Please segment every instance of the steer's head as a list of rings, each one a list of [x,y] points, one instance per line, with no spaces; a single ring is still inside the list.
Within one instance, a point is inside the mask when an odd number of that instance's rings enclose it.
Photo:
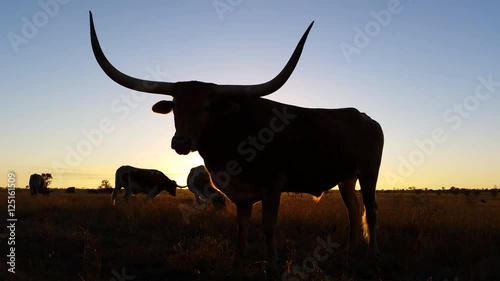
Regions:
[[[176,132],[172,140],[172,148],[179,154],[186,154],[197,149],[199,137],[207,130],[213,121],[213,114],[231,114],[239,111],[239,105],[230,98],[239,97],[259,97],[271,94],[283,86],[292,73],[299,59],[309,32],[314,22],[312,22],[302,37],[285,67],[276,77],[266,83],[255,85],[220,85],[195,81],[173,83],[169,82],[155,82],[131,77],[117,70],[106,58],[101,48],[95,31],[92,14],[90,12],[90,23],[92,48],[97,61],[106,74],[113,80],[123,86],[131,89],[150,93],[168,95],[173,97],[172,101],[161,101],[155,104],[152,109],[157,113],[166,114],[173,111],[175,122]]]
[[[171,181],[171,182],[163,187],[163,189],[167,191],[171,196],[176,196],[176,190],[178,186],[176,182],[175,181]]]
[[[213,120],[213,110],[215,103],[211,93],[215,85],[196,81],[180,82],[174,83],[172,87],[173,101],[162,100],[155,104],[152,108],[154,112],[162,114],[167,114],[173,111],[176,131],[171,143],[171,147],[179,154],[185,155],[192,151],[196,151],[198,140],[201,134],[206,131]]]

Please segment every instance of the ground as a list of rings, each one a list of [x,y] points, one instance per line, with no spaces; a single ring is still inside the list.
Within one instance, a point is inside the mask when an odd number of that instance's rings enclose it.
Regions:
[[[30,196],[28,192],[16,190],[16,225],[15,236],[16,274],[7,273],[6,246],[5,239],[1,237],[0,280],[87,280],[135,280],[175,280],[179,281],[212,280],[263,280],[264,256],[264,239],[260,223],[261,204],[254,206],[249,238],[250,249],[244,267],[231,276],[232,255],[237,233],[234,205],[228,203],[227,210],[215,210],[212,206],[196,207],[191,193],[180,190],[176,198],[163,193],[151,201],[145,202],[145,196],[137,196],[127,205],[121,193],[116,206],[111,206],[110,194],[93,194],[80,190],[73,194],[56,191],[47,196]],[[284,280],[434,280],[500,280],[500,198],[495,199],[486,191],[471,199],[461,194],[424,194],[389,192],[377,192],[379,207],[378,241],[382,255],[374,268],[363,263],[347,263],[343,252],[347,235],[347,214],[339,193],[330,192],[317,205],[309,195],[283,194],[277,232],[277,244]],[[6,190],[1,190],[0,208],[5,214],[7,209]],[[4,225],[7,221],[2,218],[0,234],[6,232]],[[328,251],[322,245],[330,243]]]

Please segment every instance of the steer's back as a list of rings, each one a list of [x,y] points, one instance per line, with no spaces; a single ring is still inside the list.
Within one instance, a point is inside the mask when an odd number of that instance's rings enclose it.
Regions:
[[[294,117],[289,122],[281,132],[276,132],[273,141],[266,146],[256,157],[257,164],[253,165],[270,179],[273,177],[272,173],[282,173],[286,175],[287,182],[285,186],[289,192],[304,192],[317,195],[335,186],[343,180],[357,176],[368,162],[373,162],[369,165],[376,165],[378,171],[383,143],[383,134],[380,125],[368,116],[354,108],[328,109],[314,109],[298,107],[265,100],[271,106]]]
[[[367,115],[353,108],[333,109],[301,109],[297,110],[297,118],[290,125],[290,129],[282,140],[288,144],[284,146],[289,149],[289,153],[285,156],[289,191],[298,192],[306,192],[316,195],[333,187],[345,179],[355,177],[365,170],[367,165],[376,166],[378,173],[383,144],[383,133],[379,124]]]

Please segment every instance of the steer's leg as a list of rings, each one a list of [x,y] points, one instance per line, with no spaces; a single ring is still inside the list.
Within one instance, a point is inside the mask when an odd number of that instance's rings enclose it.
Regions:
[[[362,226],[361,217],[359,210],[359,204],[355,192],[355,185],[358,178],[354,178],[345,180],[339,184],[339,189],[343,200],[347,208],[349,220],[349,232],[348,241],[346,249],[346,252],[353,254],[361,248],[363,240]]]
[[[127,183],[125,186],[125,193],[124,197],[126,202],[128,203],[131,195],[131,188],[130,183]]]
[[[361,143],[363,144],[360,148],[360,155],[365,155],[365,157],[360,160],[359,167],[360,174],[359,177],[362,195],[366,213],[366,220],[368,227],[368,244],[368,255],[375,257],[379,256],[379,251],[377,243],[376,231],[377,213],[377,206],[375,194],[383,150],[384,138],[382,130],[379,124],[371,120],[366,125],[363,135],[359,139],[366,139]]]
[[[120,177],[121,175],[121,170],[120,168],[116,171],[115,176],[115,187],[112,193],[111,198],[112,204],[113,206],[116,204],[116,200],[119,194],[119,192],[123,186],[123,184]]]
[[[147,201],[148,201],[153,198],[158,194],[158,187],[156,186],[154,186],[148,194],[146,200]]]
[[[121,188],[122,187],[117,185],[114,189],[111,196],[112,205],[115,205],[117,197]]]
[[[278,259],[276,247],[276,241],[275,236],[281,193],[284,181],[284,178],[280,177],[277,183],[274,187],[267,187],[267,190],[263,190],[262,209],[262,220],[263,228],[266,240],[267,266],[266,273],[269,278],[274,279],[279,277],[278,268]]]
[[[237,246],[235,252],[235,257],[236,259],[244,257],[246,255],[248,236],[249,227],[252,210],[252,204],[247,203],[237,204],[237,217],[238,235],[238,239]]]
[[[368,232],[369,242],[368,255],[375,256],[375,257],[379,255],[379,251],[377,243],[376,232],[376,228],[377,216],[378,208],[375,196],[375,191],[377,179],[376,173],[375,176],[367,177],[360,177],[360,184],[363,197],[363,200],[366,212],[366,219],[368,226]]]
[[[240,274],[243,272],[242,269],[244,266],[244,258],[246,254],[249,227],[252,210],[252,204],[247,202],[243,203],[237,203],[237,217],[238,239],[233,260],[233,273]]]

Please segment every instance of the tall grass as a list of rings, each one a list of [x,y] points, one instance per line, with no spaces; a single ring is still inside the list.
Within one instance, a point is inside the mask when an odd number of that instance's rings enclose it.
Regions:
[[[0,256],[0,280],[111,280],[124,270],[136,280],[230,280],[233,251],[237,236],[235,206],[231,204],[222,212],[209,206],[190,216],[189,225],[184,219],[179,208],[180,204],[193,207],[192,195],[181,190],[176,198],[163,194],[146,203],[143,196],[134,197],[128,205],[120,195],[116,206],[111,206],[109,195],[88,194],[81,191],[74,194],[55,192],[48,196],[31,196],[26,192],[17,192],[16,214],[18,219],[16,234],[16,275],[7,273],[5,255]],[[500,256],[500,200],[485,195],[487,203],[467,202],[463,196],[443,195],[419,195],[404,193],[377,193],[379,209],[378,240],[382,255],[378,263],[379,269],[378,275],[381,280],[431,280],[499,280]],[[306,275],[308,280],[366,280],[356,267],[347,263],[342,250],[347,239],[347,214],[339,193],[334,191],[324,196],[318,204],[314,203],[310,196],[289,195],[283,194],[277,232],[277,245],[282,270],[286,272],[302,264],[308,257],[312,257],[319,239],[329,239],[342,245],[324,261],[319,262],[316,270]],[[242,280],[262,280],[265,255],[265,242],[261,225],[261,204],[255,204],[253,211],[249,236],[249,250]],[[303,280],[306,276],[288,273],[289,280]],[[6,210],[6,200],[1,199],[0,209]]]

